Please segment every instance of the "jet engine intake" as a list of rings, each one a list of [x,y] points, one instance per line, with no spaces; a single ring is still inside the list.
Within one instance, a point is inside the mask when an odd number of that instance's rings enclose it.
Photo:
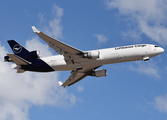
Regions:
[[[102,69],[100,70],[96,70],[92,72],[91,76],[100,77],[108,76],[107,75],[107,70],[106,69]]]
[[[13,62],[9,56],[4,56],[4,62]]]
[[[99,58],[100,52],[98,51],[90,51],[92,52],[87,52],[84,54],[84,58],[92,59],[96,59]]]
[[[35,59],[40,58],[40,51],[32,51],[27,54],[22,54],[18,57],[20,57],[27,60],[31,59]],[[4,62],[13,62],[9,56],[4,56]]]
[[[23,56],[24,59],[33,59],[40,58],[40,51],[36,50],[38,51],[32,51],[27,55]]]

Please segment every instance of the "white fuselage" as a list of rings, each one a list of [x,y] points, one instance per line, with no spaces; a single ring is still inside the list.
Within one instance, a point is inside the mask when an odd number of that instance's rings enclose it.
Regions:
[[[85,71],[88,69],[107,64],[111,64],[116,63],[126,62],[133,61],[142,60],[145,58],[150,58],[156,56],[160,54],[164,51],[164,49],[160,47],[155,47],[155,45],[147,44],[141,44],[137,45],[133,45],[125,46],[110,48],[105,49],[93,50],[91,51],[99,51],[100,53],[100,54],[99,58],[86,60],[82,62],[73,64],[74,65],[67,65],[65,61],[64,60],[64,56],[62,55],[57,55],[49,57],[41,58],[43,60],[56,71],[63,71],[74,70],[79,67],[82,67],[82,70]],[[86,52],[88,52],[87,50]]]

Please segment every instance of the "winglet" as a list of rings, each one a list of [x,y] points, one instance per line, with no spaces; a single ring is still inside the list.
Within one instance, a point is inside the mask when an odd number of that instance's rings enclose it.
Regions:
[[[60,87],[61,86],[64,84],[60,81],[58,81]]]
[[[32,26],[32,28],[35,34],[36,33],[40,33],[40,31],[34,26]]]

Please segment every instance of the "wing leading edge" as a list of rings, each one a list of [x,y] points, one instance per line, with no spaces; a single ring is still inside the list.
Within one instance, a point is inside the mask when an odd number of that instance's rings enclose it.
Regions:
[[[80,59],[84,59],[81,57],[84,53],[84,52],[68,45],[53,38],[47,35],[42,32],[41,32],[34,26],[32,26],[32,28],[34,32],[35,33],[42,39],[52,48],[58,53],[59,53],[59,54],[64,56],[64,60],[66,61],[67,65],[70,65],[80,61]]]
[[[64,52],[73,54],[82,53],[84,53],[82,51],[68,45],[55,39],[54,39],[51,37],[47,35],[42,32],[41,32],[34,26],[32,26],[32,28],[34,32],[35,33],[42,39],[47,43],[49,43],[47,44],[55,50],[55,51],[62,55]]]

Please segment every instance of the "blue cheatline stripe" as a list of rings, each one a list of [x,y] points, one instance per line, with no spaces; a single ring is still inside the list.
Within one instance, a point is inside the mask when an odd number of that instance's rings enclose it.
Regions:
[[[24,65],[20,66],[23,67],[21,68],[27,71],[42,72],[50,72],[55,70],[47,64],[47,63],[40,59],[30,59],[32,60],[27,60],[33,64],[28,65]]]

